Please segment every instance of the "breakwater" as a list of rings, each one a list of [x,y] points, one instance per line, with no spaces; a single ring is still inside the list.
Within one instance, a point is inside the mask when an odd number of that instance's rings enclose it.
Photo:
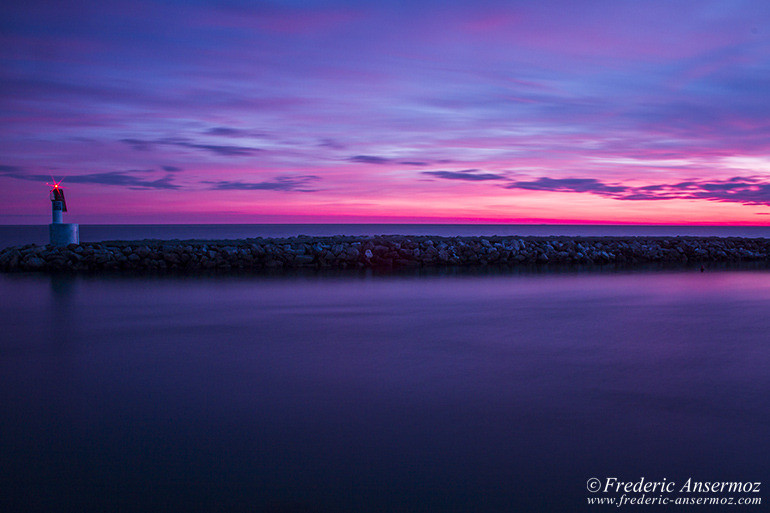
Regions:
[[[106,270],[145,271],[256,270],[307,268],[383,268],[462,266],[501,266],[565,264],[618,264],[770,261],[770,239],[758,238],[683,237],[571,237],[561,236],[539,237],[495,236],[475,237],[389,236],[355,236],[268,238],[229,240],[157,240],[89,242],[59,248],[48,245],[30,245],[6,248],[0,252],[0,271],[101,271]]]

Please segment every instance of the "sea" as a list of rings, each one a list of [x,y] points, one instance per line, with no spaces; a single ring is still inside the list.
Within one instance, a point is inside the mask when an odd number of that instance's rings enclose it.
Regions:
[[[759,498],[766,507],[770,494],[770,272],[753,268],[647,270],[600,268],[592,270],[411,272],[407,273],[335,272],[194,276],[0,273],[0,511],[512,512],[613,511],[762,511],[762,505],[728,505]],[[769,228],[726,227],[367,225],[211,225],[203,226],[80,226],[83,241],[150,238],[185,239],[351,234],[516,235],[674,235],[770,236]],[[45,242],[47,227],[0,227],[1,246]]]
[[[347,235],[355,236],[376,235],[431,235],[451,237],[456,236],[675,236],[770,238],[770,226],[630,225],[560,225],[484,224],[233,224],[132,225],[81,225],[79,226],[80,240],[84,242],[95,242],[108,240],[175,239],[237,239],[263,237],[290,237],[299,235],[322,236]],[[47,244],[49,239],[48,225],[0,225],[0,249],[9,246],[28,244]]]

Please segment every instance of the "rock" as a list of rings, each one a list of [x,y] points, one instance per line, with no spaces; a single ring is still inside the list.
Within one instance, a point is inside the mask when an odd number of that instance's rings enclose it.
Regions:
[[[38,257],[32,257],[24,261],[25,265],[31,270],[39,270],[45,267],[46,263],[44,260]]]
[[[704,261],[727,262],[746,260],[770,260],[770,241],[766,239],[675,237],[529,237],[525,239],[512,237],[420,237],[408,238],[400,236],[354,237],[318,237],[301,236],[285,239],[250,239],[246,241],[155,241],[88,243],[61,248],[50,246],[30,245],[0,249],[0,269],[4,271],[29,270],[89,270],[110,269],[190,272],[206,269],[254,269],[291,267],[356,268],[375,267],[380,268],[426,266],[516,265],[534,263],[543,265],[584,263],[588,264]]]
[[[307,265],[313,263],[314,259],[315,258],[311,255],[307,255],[304,254],[300,255],[296,255],[294,258],[293,262],[301,266],[303,265]]]

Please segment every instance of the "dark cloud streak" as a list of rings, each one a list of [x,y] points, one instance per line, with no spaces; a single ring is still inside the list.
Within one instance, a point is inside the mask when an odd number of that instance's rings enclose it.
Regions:
[[[178,139],[172,138],[156,140],[145,140],[129,138],[123,139],[119,141],[131,146],[134,150],[141,151],[148,151],[153,149],[157,145],[175,146],[185,148],[201,150],[222,156],[234,156],[238,157],[245,156],[251,156],[263,150],[258,148],[230,145],[225,145],[203,144],[191,142],[186,139]]]
[[[237,129],[226,127],[215,127],[210,129],[205,132],[208,136],[209,135],[228,137],[244,137],[246,134],[242,131]]]
[[[451,180],[476,181],[505,180],[507,179],[504,175],[493,173],[480,173],[478,169],[466,169],[468,170],[456,171],[446,171],[442,170],[434,171],[428,171],[422,172],[422,174],[439,178]]]
[[[70,183],[89,183],[105,185],[125,186],[130,188],[155,189],[180,189],[179,185],[171,183],[172,175],[166,175],[165,177],[155,180],[141,179],[130,174],[130,172],[106,172],[104,173],[95,173],[83,175],[68,176],[66,181]]]
[[[559,192],[587,193],[624,201],[655,201],[677,199],[693,199],[722,202],[740,203],[747,205],[770,205],[770,182],[764,182],[758,177],[734,177],[723,180],[694,180],[668,184],[658,184],[636,187],[605,183],[595,178],[570,178],[558,179],[546,177],[541,177],[530,181],[516,181],[504,186],[508,189],[514,189]]]
[[[150,141],[143,140],[130,138],[126,138],[119,141],[130,146],[133,149],[137,151],[149,151],[153,149],[154,143]]]
[[[542,177],[535,180],[529,181],[519,181],[505,187],[510,188],[533,190],[541,190],[559,192],[588,192],[601,195],[612,195],[623,192],[628,188],[621,186],[611,186],[603,183],[596,179],[590,178],[575,178],[555,179],[546,177]]]
[[[135,176],[135,173],[147,174],[155,172],[152,170],[131,170],[127,171],[119,171],[94,173],[79,175],[66,175],[64,183],[84,183],[126,187],[137,189],[180,189],[179,185],[172,183],[172,174],[166,174],[163,178],[152,180]],[[0,166],[0,175],[21,180],[48,183],[51,179],[51,175],[25,173],[23,169],[13,166]]]
[[[232,138],[269,138],[269,135],[265,133],[229,127],[223,126],[213,127],[205,131],[203,134],[212,136]]]
[[[163,144],[206,151],[221,156],[251,156],[260,151],[260,149],[250,147],[227,145],[222,145],[202,144],[190,142],[186,140],[168,139],[160,141]]]
[[[383,157],[368,155],[357,155],[349,158],[350,161],[359,163],[376,164],[382,165],[385,164],[390,164],[391,160]]]
[[[230,180],[214,181],[208,181],[202,182],[210,185],[212,190],[247,190],[251,191],[256,190],[282,191],[305,192],[314,192],[316,189],[309,188],[310,184],[319,180],[320,177],[313,175],[302,175],[300,176],[280,176],[268,181],[256,182],[228,181]]]

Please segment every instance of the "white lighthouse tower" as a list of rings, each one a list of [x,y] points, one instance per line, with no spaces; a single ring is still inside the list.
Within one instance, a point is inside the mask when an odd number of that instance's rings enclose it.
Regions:
[[[69,244],[79,244],[79,224],[73,224],[63,223],[63,213],[67,212],[67,208],[63,190],[60,186],[60,182],[54,182],[50,194],[50,198],[52,205],[52,222],[49,226],[50,244],[54,246],[65,246]]]

